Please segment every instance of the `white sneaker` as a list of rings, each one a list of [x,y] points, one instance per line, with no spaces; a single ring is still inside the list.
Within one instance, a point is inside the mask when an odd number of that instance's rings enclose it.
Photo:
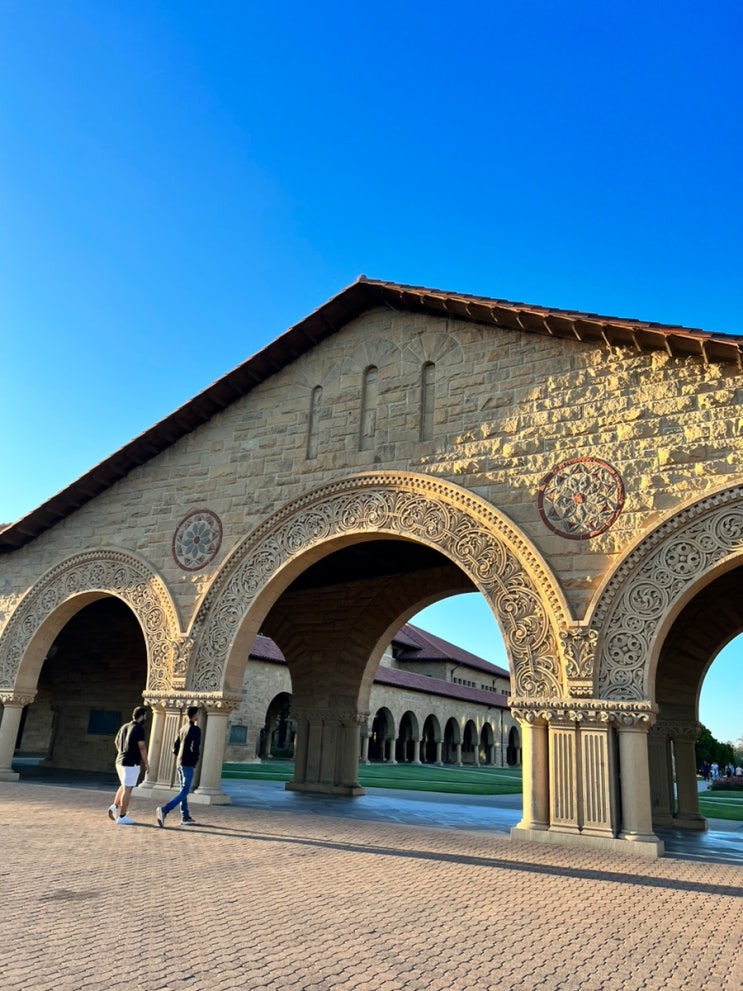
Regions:
[[[112,804],[108,809],[108,815],[111,820],[115,822],[118,818],[119,814],[119,810],[115,804]]]
[[[117,820],[117,824],[124,825],[136,824],[136,821],[131,818],[127,815],[119,816]]]

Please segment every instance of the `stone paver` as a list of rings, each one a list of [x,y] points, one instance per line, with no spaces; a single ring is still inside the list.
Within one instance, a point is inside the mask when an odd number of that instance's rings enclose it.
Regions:
[[[229,991],[240,987],[254,991],[441,991],[481,988],[515,991],[739,991],[743,984],[743,867],[668,858],[650,860],[518,842],[480,832],[243,808],[194,806],[200,825],[191,829],[155,826],[154,803],[135,794],[131,810],[139,825],[119,828],[106,819],[109,792],[0,782],[0,896],[3,908],[0,985],[5,991]]]

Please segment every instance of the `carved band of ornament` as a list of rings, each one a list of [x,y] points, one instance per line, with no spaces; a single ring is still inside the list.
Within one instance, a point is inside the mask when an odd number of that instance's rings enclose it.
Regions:
[[[659,628],[684,592],[732,554],[743,553],[743,488],[737,488],[707,499],[665,524],[635,551],[610,584],[592,621],[592,625],[600,634],[602,644],[598,659],[598,695],[607,699],[642,699],[650,688],[646,685],[647,669]],[[739,504],[729,505],[736,498]]]
[[[26,692],[0,691],[0,701],[4,706],[13,707],[24,707],[33,703],[36,697],[36,692]]]
[[[520,721],[528,723],[543,722],[609,723],[621,727],[638,726],[651,727],[657,718],[658,706],[648,700],[636,702],[594,699],[576,699],[564,700],[545,698],[537,699],[509,698],[508,702],[512,715]]]
[[[476,499],[430,480],[392,474],[364,476],[326,487],[282,509],[262,525],[233,553],[205,598],[193,626],[198,648],[193,684],[198,691],[216,690],[221,683],[227,654],[252,600],[290,558],[338,534],[367,533],[374,530],[413,538],[434,547],[455,562],[488,597],[499,620],[514,667],[516,687],[521,695],[561,695],[561,678],[554,635],[544,599],[548,600],[559,619],[564,611],[546,571],[525,542],[501,518]],[[512,551],[515,543],[529,566]]]
[[[700,735],[703,726],[698,722],[694,720],[661,720],[659,719],[654,728],[654,732],[658,733],[669,739],[681,741],[696,742]]]
[[[29,644],[45,620],[58,608],[75,596],[94,591],[116,596],[127,604],[136,615],[147,641],[149,658],[148,686],[155,689],[168,687],[170,653],[168,642],[178,629],[177,617],[166,586],[156,574],[137,558],[118,550],[101,549],[83,553],[62,562],[41,578],[25,595],[12,615],[0,639],[0,685],[12,687]]]
[[[211,693],[203,692],[178,693],[174,692],[148,692],[144,696],[144,704],[156,709],[185,709],[192,705],[203,707],[208,713],[228,713],[234,711],[243,703],[243,696],[216,692]]]

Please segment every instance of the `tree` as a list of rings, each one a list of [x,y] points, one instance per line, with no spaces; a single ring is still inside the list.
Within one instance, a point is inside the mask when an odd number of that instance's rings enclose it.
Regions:
[[[714,738],[711,732],[703,725],[695,746],[697,768],[705,761],[711,764],[717,762],[721,768],[731,762],[735,762],[736,757],[733,745],[729,743],[722,743]]]

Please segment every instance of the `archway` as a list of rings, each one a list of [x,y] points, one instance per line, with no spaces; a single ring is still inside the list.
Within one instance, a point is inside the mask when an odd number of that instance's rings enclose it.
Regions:
[[[120,725],[128,719],[133,708],[142,703],[142,689],[146,679],[146,652],[144,636],[131,610],[119,599],[108,597],[90,602],[72,616],[54,639],[40,671],[35,699],[25,709],[18,741],[19,757],[34,758],[45,768],[100,772],[111,772],[113,768],[112,741]]]
[[[446,722],[444,734],[444,763],[449,764],[461,764],[461,733],[459,724],[452,716]]]
[[[296,727],[290,715],[291,705],[291,695],[286,692],[281,692],[272,699],[267,709],[261,737],[261,758],[269,760],[276,757],[285,759],[293,757],[296,732]]]
[[[425,720],[423,727],[423,736],[422,759],[425,763],[434,764],[442,764],[442,759],[441,747],[442,745],[442,737],[440,724],[437,718],[433,715],[428,715]]]
[[[370,473],[325,487],[280,510],[233,551],[205,597],[192,626],[194,658],[188,682],[200,694],[238,691],[250,643],[259,628],[281,644],[290,666],[298,734],[295,780],[288,787],[356,794],[358,734],[377,664],[392,636],[408,618],[427,604],[459,590],[478,589],[486,598],[502,630],[514,670],[515,690],[551,697],[561,694],[563,681],[556,629],[568,617],[564,600],[543,561],[528,540],[491,506],[453,485],[405,473]],[[322,652],[315,645],[318,617],[324,617]]]
[[[613,787],[621,788],[622,820],[633,822],[631,832],[651,837],[653,824],[701,830],[706,825],[698,809],[694,742],[699,732],[698,699],[705,672],[721,648],[742,629],[737,607],[743,587],[743,490],[735,486],[691,504],[645,536],[620,564],[600,595],[591,622],[598,644],[595,680],[596,695],[605,702],[608,718],[613,721],[617,738]]]
[[[411,763],[418,762],[418,750],[419,738],[418,721],[414,713],[406,710],[400,721],[396,745],[396,759],[398,763]]]
[[[382,708],[375,714],[369,739],[369,750],[368,755],[370,761],[382,762],[388,760],[390,752],[394,758],[394,720],[388,708]]]

